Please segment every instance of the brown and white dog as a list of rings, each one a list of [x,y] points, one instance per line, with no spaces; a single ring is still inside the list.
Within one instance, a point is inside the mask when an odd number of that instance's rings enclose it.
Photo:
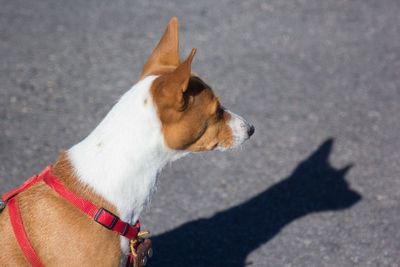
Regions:
[[[52,167],[52,172],[73,192],[117,214],[122,220],[132,223],[137,220],[155,185],[158,174],[165,165],[191,152],[222,150],[235,147],[241,144],[253,134],[255,128],[240,117],[227,110],[222,106],[210,87],[198,77],[191,74],[191,62],[197,50],[193,49],[187,59],[181,63],[178,53],[178,20],[174,16],[168,24],[164,34],[145,65],[139,82],[126,92],[99,125],[83,140],[62,154]],[[26,232],[39,257],[46,266],[117,266],[123,263],[129,253],[128,239],[102,227],[65,200],[43,183],[40,182],[17,196]],[[17,242],[10,224],[6,207],[0,214],[0,266],[28,266]]]

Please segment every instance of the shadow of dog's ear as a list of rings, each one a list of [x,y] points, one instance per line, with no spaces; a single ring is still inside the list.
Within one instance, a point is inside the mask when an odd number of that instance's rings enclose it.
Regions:
[[[324,170],[323,167],[327,167],[329,160],[329,156],[331,155],[333,148],[334,139],[333,138],[329,138],[322,143],[309,157],[301,162],[295,170],[294,173],[295,173],[301,169],[308,168],[314,172],[319,170],[318,169]],[[303,170],[301,171],[305,171],[307,170]]]
[[[303,201],[308,203],[313,206],[305,207],[309,212],[312,211],[335,210],[349,207],[361,199],[361,195],[350,188],[348,183],[345,179],[345,177],[353,166],[353,164],[350,164],[340,169],[335,169],[329,162],[329,157],[332,152],[334,140],[330,138],[320,145],[318,149],[311,154],[309,158],[300,163],[288,180],[292,185],[291,187],[297,189],[292,196],[301,199],[308,199],[308,201]]]

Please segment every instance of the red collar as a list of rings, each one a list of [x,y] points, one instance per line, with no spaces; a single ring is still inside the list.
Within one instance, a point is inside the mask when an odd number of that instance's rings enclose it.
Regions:
[[[24,253],[30,263],[34,266],[42,266],[39,259],[33,249],[25,232],[17,204],[16,199],[13,197],[27,189],[38,182],[43,181],[51,188],[55,191],[62,197],[93,219],[98,223],[106,228],[115,232],[129,239],[136,239],[140,230],[140,225],[139,221],[132,225],[121,220],[118,216],[103,208],[97,206],[89,200],[77,195],[64,186],[62,182],[57,177],[51,173],[51,166],[49,166],[39,174],[31,178],[18,187],[3,195],[2,198],[4,202],[8,205],[10,217],[17,240],[21,248],[25,248]]]

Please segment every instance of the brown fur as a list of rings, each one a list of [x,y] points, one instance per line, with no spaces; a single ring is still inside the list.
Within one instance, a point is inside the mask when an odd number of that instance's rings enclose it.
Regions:
[[[197,50],[193,49],[187,59],[181,64],[178,53],[179,41],[179,27],[177,18],[172,18],[163,36],[151,55],[143,70],[141,78],[151,75],[160,75],[153,83],[151,91],[155,105],[156,105],[166,143],[170,148],[175,149],[193,151],[202,151],[211,150],[218,146],[229,148],[233,142],[232,134],[228,123],[230,116],[221,106],[218,99],[214,94],[211,88],[199,78],[191,74],[191,63]]]
[[[61,197],[42,181],[16,196],[20,208],[21,214],[28,237],[32,245],[45,266],[118,266],[120,258],[120,240],[118,234],[104,228]],[[97,205],[116,213],[115,208],[76,179],[68,159],[63,152],[51,171],[73,192],[90,200]],[[0,215],[0,232],[1,240],[0,261],[3,266],[29,266],[23,256],[20,248],[16,241],[9,219],[7,207]]]
[[[232,145],[232,134],[228,124],[230,117],[228,113],[223,110],[217,98],[206,84],[197,77],[191,77],[187,89],[183,94],[180,106],[171,106],[170,102],[176,102],[173,96],[166,97],[164,93],[159,91],[168,90],[175,90],[165,85],[167,76],[161,76],[153,82],[152,92],[153,98],[158,110],[158,114],[162,125],[162,130],[166,143],[170,148],[175,149],[193,151],[201,151],[212,150],[218,145],[224,147],[228,147]]]
[[[155,75],[173,70],[180,64],[179,55],[178,57],[179,47],[179,37],[178,33],[179,27],[178,19],[176,17],[172,17],[169,22],[163,36],[160,40],[156,47],[153,51],[143,68],[141,79],[149,75]]]

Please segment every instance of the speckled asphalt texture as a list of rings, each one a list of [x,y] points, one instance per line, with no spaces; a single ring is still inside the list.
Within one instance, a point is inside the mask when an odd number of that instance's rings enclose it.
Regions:
[[[193,70],[213,87],[225,106],[254,123],[257,133],[239,150],[194,155],[168,166],[159,180],[158,189],[151,204],[142,217],[143,224],[154,232],[155,257],[150,266],[305,266],[400,266],[400,122],[400,2],[396,0],[356,0],[182,1],[108,1],[0,0],[0,188],[3,193],[55,160],[57,153],[79,141],[91,131],[123,93],[136,81],[145,60],[161,35],[168,19],[174,14],[180,17],[182,54],[186,56],[192,46],[198,48]]]

